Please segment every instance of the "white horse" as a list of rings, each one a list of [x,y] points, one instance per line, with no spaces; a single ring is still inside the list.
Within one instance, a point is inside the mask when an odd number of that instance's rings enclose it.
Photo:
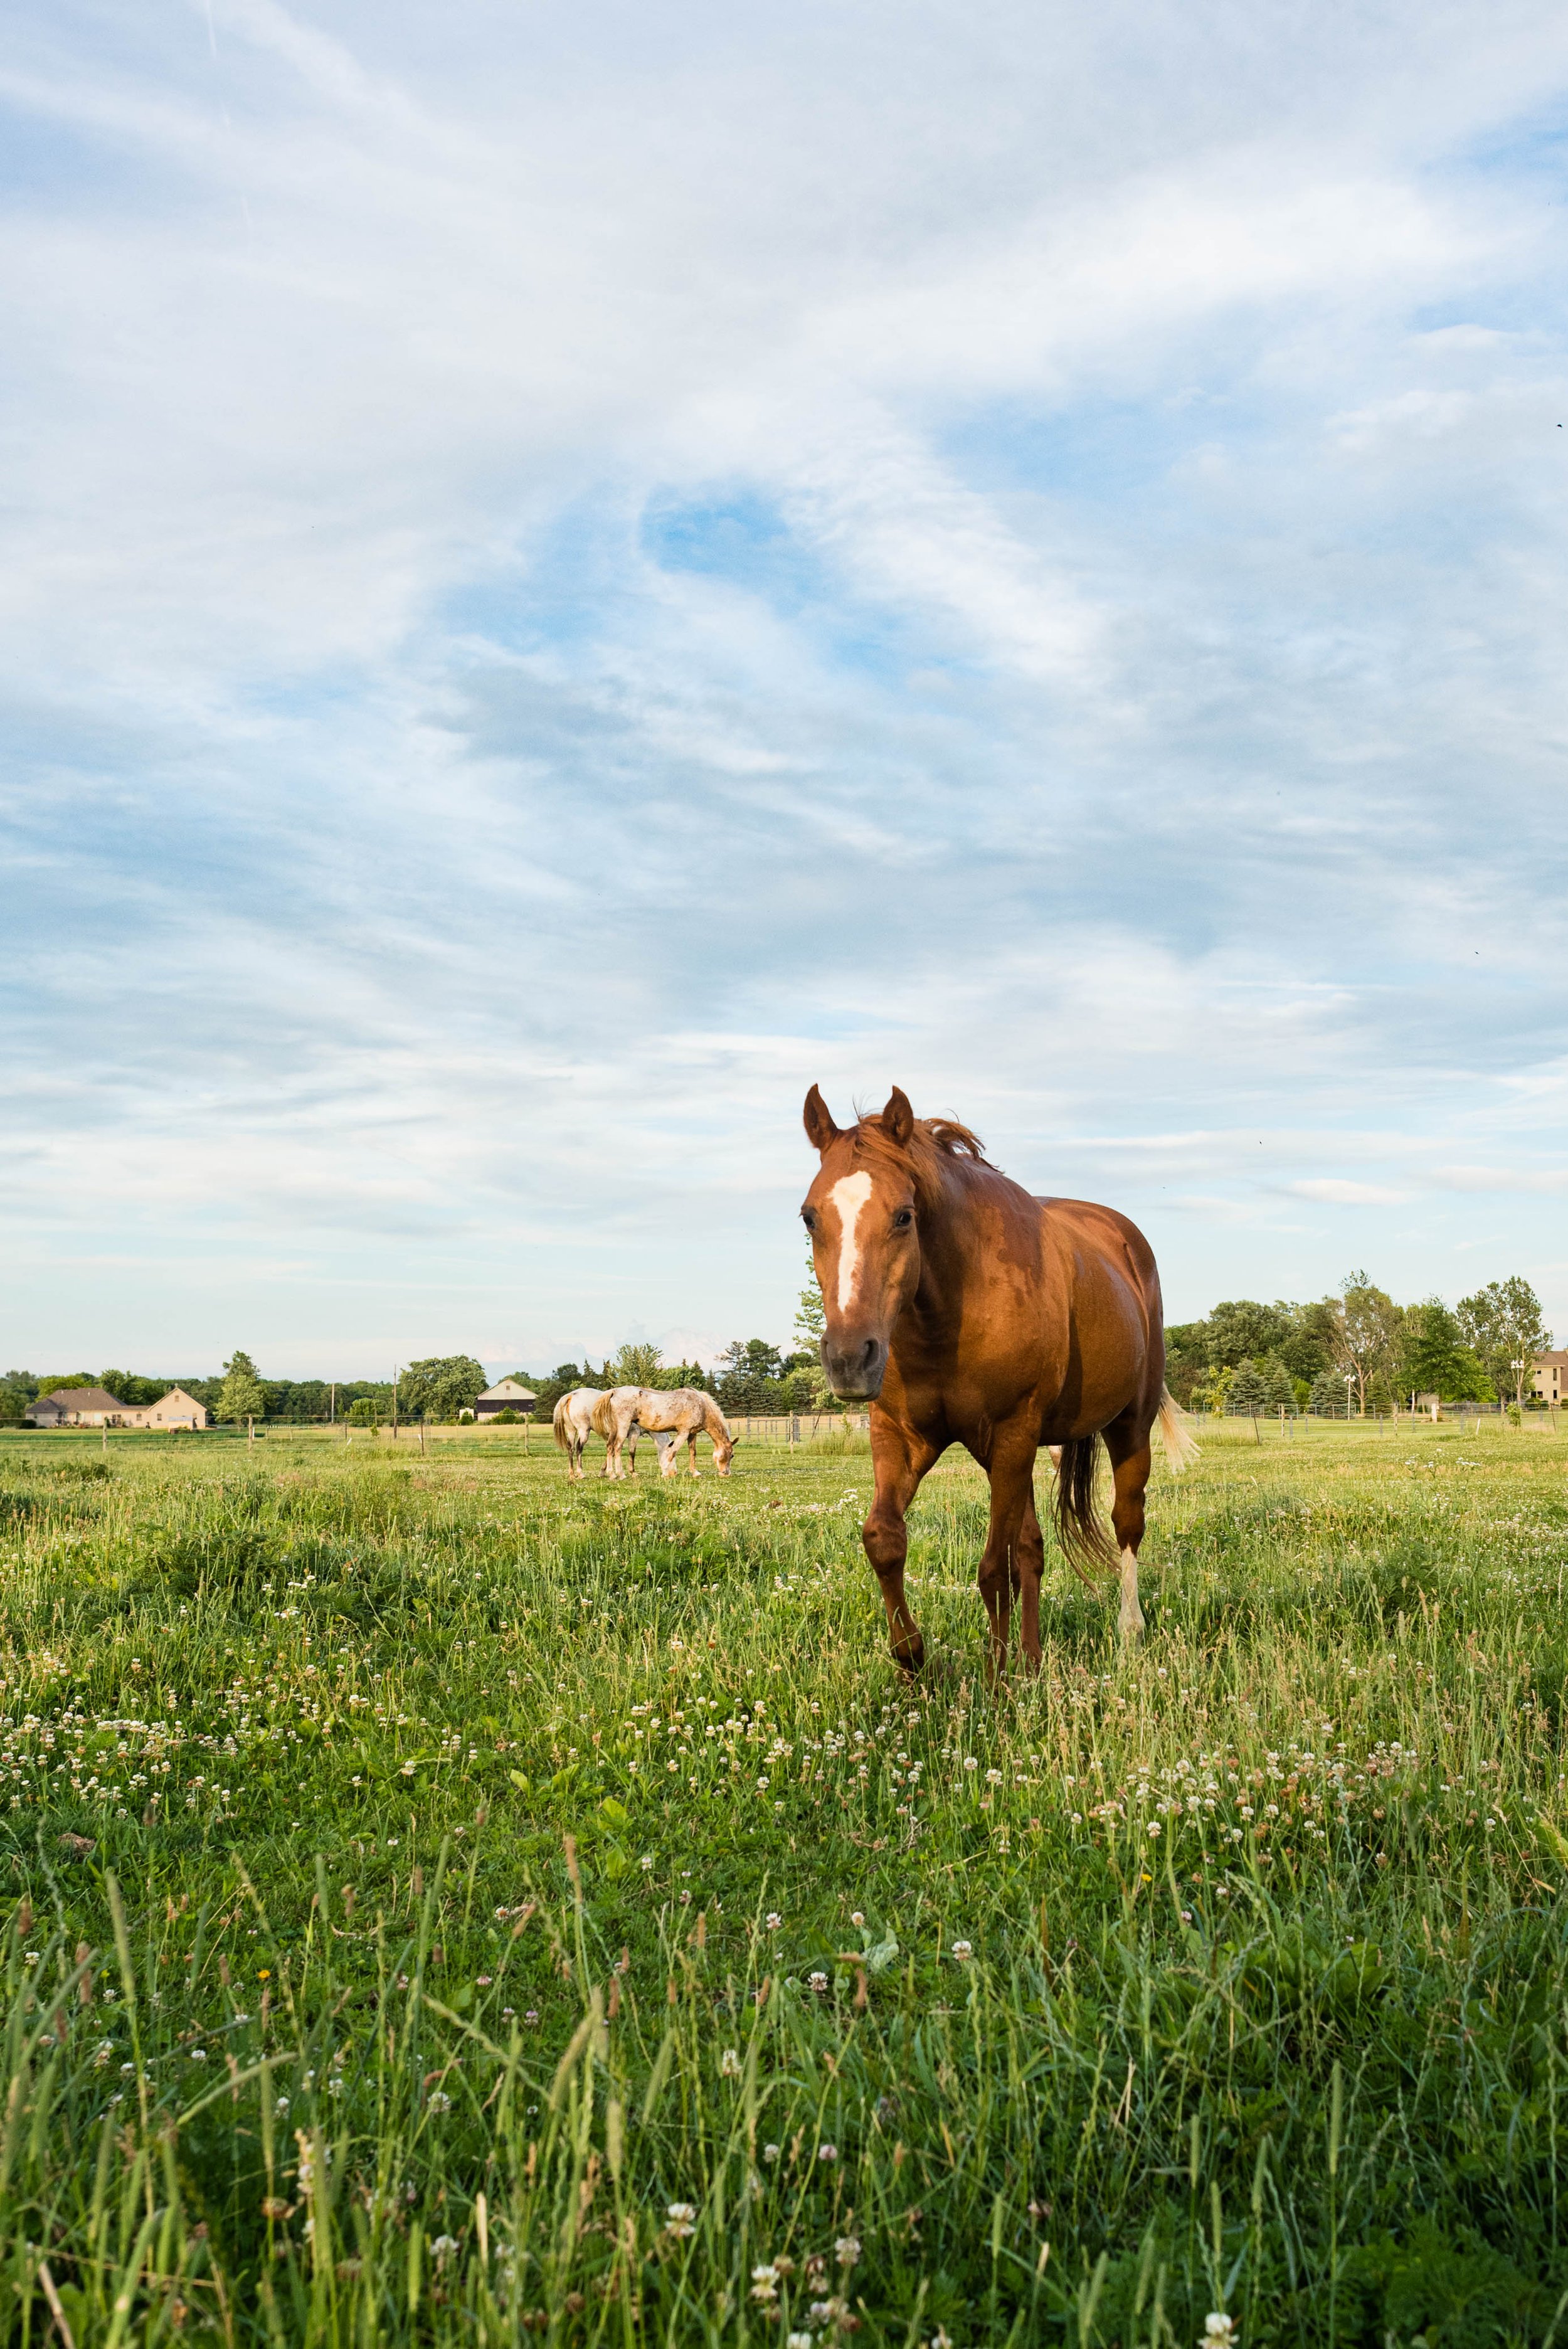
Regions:
[[[596,1429],[595,1413],[598,1405],[609,1399],[603,1391],[581,1387],[559,1398],[552,1414],[552,1429],[556,1444],[568,1454],[568,1481],[583,1481],[582,1457],[588,1437]]]
[[[698,1389],[665,1390],[622,1388],[604,1399],[606,1406],[595,1420],[618,1462],[621,1444],[634,1444],[638,1432],[653,1435],[659,1446],[661,1473],[665,1478],[678,1472],[680,1443],[687,1443],[690,1473],[696,1476],[696,1440],[705,1432],[712,1441],[716,1469],[721,1477],[727,1477],[735,1445],[725,1418],[712,1396]],[[612,1440],[607,1423],[614,1420],[615,1433]]]

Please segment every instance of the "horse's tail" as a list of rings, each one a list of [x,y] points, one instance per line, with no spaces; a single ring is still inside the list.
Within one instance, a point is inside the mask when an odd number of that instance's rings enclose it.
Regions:
[[[606,1391],[596,1397],[592,1408],[591,1422],[593,1431],[608,1443],[615,1434],[615,1417],[612,1392]]]
[[[570,1395],[562,1395],[557,1402],[553,1409],[552,1423],[555,1443],[562,1449],[570,1450],[572,1442],[568,1423]]]
[[[1095,1490],[1099,1436],[1093,1434],[1067,1440],[1062,1445],[1053,1499],[1054,1523],[1059,1545],[1068,1562],[1086,1582],[1092,1582],[1094,1568],[1103,1572],[1115,1565],[1117,1553],[1097,1510]]]
[[[1167,1388],[1162,1388],[1157,1423],[1169,1465],[1175,1474],[1198,1459],[1200,1447],[1183,1424],[1180,1409]]]

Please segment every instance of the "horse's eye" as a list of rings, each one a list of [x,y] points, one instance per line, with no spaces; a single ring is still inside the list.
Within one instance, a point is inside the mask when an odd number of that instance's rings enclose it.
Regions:
[[[817,1225],[816,1211],[809,1206],[801,1209],[801,1219],[808,1232],[814,1232]]]
[[[909,1208],[905,1207],[895,1211],[892,1220],[894,1228],[899,1229],[907,1229],[913,1223],[913,1213]]]

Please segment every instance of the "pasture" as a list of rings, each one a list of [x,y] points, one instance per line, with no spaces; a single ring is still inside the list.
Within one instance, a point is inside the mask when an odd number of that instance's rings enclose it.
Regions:
[[[156,1439],[0,1438],[5,2077],[0,2085],[0,2340],[339,2344],[1104,2344],[1191,2349],[1217,2310],[1244,2344],[1547,2342],[1568,2325],[1568,2025],[1564,1705],[1568,1445],[1538,1433],[1314,1428],[1288,1445],[1243,1423],[1202,1428],[1202,1462],[1179,1482],[1157,1464],[1143,1563],[1147,1645],[1125,1656],[1109,1608],[1048,1560],[1043,1673],[988,1689],[975,1574],[986,1514],[979,1472],[950,1459],[912,1511],[911,1591],[931,1658],[917,1682],[896,1674],[857,1531],[871,1489],[864,1442],[738,1451],[731,1481],[601,1483],[569,1488],[558,1454],[496,1433],[435,1446]]]

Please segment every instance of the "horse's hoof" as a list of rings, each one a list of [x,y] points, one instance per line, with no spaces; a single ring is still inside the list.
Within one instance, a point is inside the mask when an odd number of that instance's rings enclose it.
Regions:
[[[894,1642],[892,1649],[894,1661],[902,1669],[913,1674],[922,1669],[924,1660],[923,1639],[918,1636],[912,1641]]]

